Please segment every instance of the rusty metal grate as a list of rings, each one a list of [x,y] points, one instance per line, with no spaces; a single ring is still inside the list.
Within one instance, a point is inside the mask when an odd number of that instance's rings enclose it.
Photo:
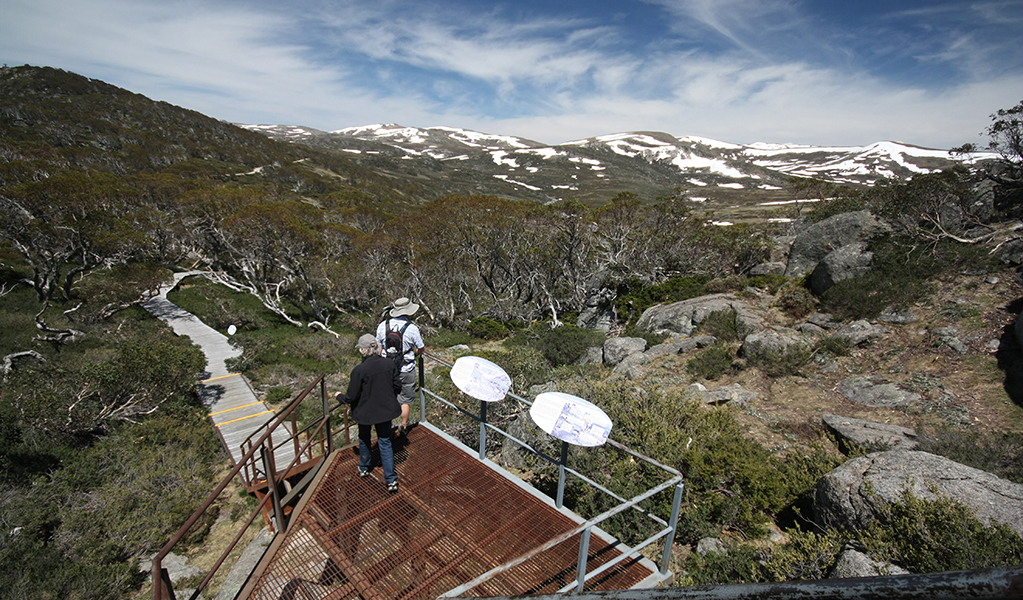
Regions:
[[[367,479],[357,476],[358,453],[349,448],[340,451],[301,512],[294,517],[282,543],[248,597],[271,600],[282,598],[382,599],[432,599],[575,528],[579,523],[496,471],[483,464],[427,426],[417,426],[408,433],[408,444],[396,445],[396,460],[401,488],[397,494],[388,494],[379,467]],[[507,596],[556,592],[575,580],[580,537],[575,536],[492,578],[468,592],[473,596]],[[655,571],[645,562],[626,560],[587,583],[587,590],[628,589],[649,578]],[[621,550],[596,534],[590,539],[588,564],[593,569],[620,556]]]

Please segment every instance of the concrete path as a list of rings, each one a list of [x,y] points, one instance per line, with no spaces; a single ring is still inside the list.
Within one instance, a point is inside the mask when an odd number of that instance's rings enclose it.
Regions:
[[[173,282],[162,286],[159,295],[142,304],[145,309],[167,323],[177,335],[188,337],[201,348],[207,359],[206,378],[199,383],[199,391],[203,404],[209,410],[209,415],[234,463],[238,463],[244,452],[240,444],[276,416],[263,402],[258,400],[250,385],[241,374],[229,372],[225,365],[225,360],[240,355],[242,351],[232,346],[225,335],[201,322],[196,316],[180,308],[167,299],[167,293],[175,287],[186,277],[200,274],[195,271],[174,274]],[[275,463],[278,469],[283,469],[294,457],[294,449],[290,445],[275,451]]]

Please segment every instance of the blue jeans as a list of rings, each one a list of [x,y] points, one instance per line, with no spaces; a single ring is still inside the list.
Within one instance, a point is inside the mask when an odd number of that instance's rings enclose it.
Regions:
[[[369,425],[359,424],[359,443],[360,453],[359,470],[369,471],[372,465],[371,442],[372,430],[375,426],[378,440],[378,447],[385,480],[389,484],[397,480],[394,464],[392,441],[392,430],[391,421]]]

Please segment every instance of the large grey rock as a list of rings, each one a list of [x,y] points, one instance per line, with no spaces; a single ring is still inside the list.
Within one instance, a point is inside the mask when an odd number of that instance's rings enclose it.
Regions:
[[[850,529],[863,529],[881,514],[885,504],[899,501],[907,490],[919,499],[934,500],[940,495],[959,502],[975,510],[978,518],[987,525],[993,520],[1004,524],[1023,536],[1023,485],[1001,479],[992,474],[929,453],[905,450],[893,450],[874,453],[848,461],[818,480],[815,490],[814,519],[819,525]]]
[[[810,279],[811,291],[818,296],[823,294],[838,282],[867,273],[874,254],[866,250],[866,242],[856,242],[841,247],[827,254],[816,266],[812,272]]]
[[[832,337],[839,340],[843,340],[851,346],[858,346],[881,338],[890,332],[888,328],[879,324],[872,324],[865,320],[857,320],[843,327],[834,333]]]
[[[865,377],[861,376],[855,376],[843,380],[837,387],[837,391],[856,404],[873,407],[889,407],[903,405],[921,398],[919,394],[907,392],[899,388],[894,384],[888,383],[878,376]]]
[[[628,379],[632,380],[637,379],[640,374],[638,367],[648,363],[653,359],[650,355],[641,352],[628,355],[614,367],[614,372],[625,375]]]
[[[843,549],[829,575],[830,578],[835,579],[870,577],[909,574],[909,571],[891,563],[883,563],[872,559],[863,553],[851,548]]]
[[[880,221],[867,211],[856,211],[833,216],[811,226],[800,233],[793,242],[787,264],[785,275],[791,277],[800,277],[812,271],[822,259],[834,250],[855,242],[868,241],[881,234],[889,231],[889,227]]]
[[[535,423],[530,416],[527,409],[523,408],[517,417],[507,424],[504,428],[509,435],[550,456],[555,456],[558,451],[555,439],[541,430]],[[522,445],[501,436],[503,440],[499,461],[503,467],[513,469],[526,469],[533,468],[539,460],[533,453],[525,449]]]
[[[581,366],[593,364],[603,364],[603,346],[591,347],[586,350],[577,362],[576,364]]]
[[[915,430],[899,426],[883,423],[830,414],[824,414],[823,419],[824,424],[837,435],[840,441],[852,442],[864,448],[903,449],[908,450],[914,449],[918,444]]]
[[[614,337],[606,340],[603,347],[603,356],[604,364],[608,366],[614,367],[631,354],[641,353],[645,350],[647,342],[644,338],[622,337]]]
[[[813,343],[794,329],[784,328],[774,328],[751,334],[746,336],[739,351],[740,355],[750,360],[763,359],[769,360],[784,356],[794,351],[804,351],[809,349]]]
[[[188,579],[192,578],[205,576],[207,571],[195,565],[188,565],[186,558],[171,552],[166,555],[161,562],[161,567],[167,571],[172,584],[177,587],[179,583]],[[141,571],[152,571],[152,559],[151,559],[140,564]]]
[[[714,294],[663,305],[656,305],[645,310],[636,323],[638,329],[651,333],[660,334],[664,333],[687,336],[691,335],[698,325],[713,313],[736,310],[736,326],[740,336],[758,331],[766,327],[766,319],[764,314],[732,294]]]

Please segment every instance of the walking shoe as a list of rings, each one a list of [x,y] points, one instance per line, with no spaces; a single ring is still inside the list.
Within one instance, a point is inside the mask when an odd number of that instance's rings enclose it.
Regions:
[[[389,492],[394,493],[398,491],[398,481],[395,481],[388,484],[387,488]]]
[[[365,470],[359,469],[359,475],[361,478],[365,478],[369,476],[370,474],[368,470]]]
[[[398,436],[402,436],[406,435],[406,434],[408,427],[407,425],[399,425],[397,428],[397,434]]]

